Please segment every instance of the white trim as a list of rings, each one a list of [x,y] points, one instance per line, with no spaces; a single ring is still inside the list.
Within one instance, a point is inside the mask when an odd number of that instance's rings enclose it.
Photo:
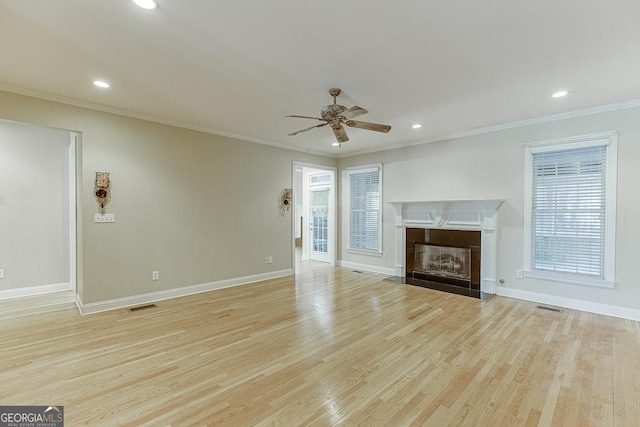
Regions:
[[[83,171],[82,151],[83,147],[82,138],[82,134],[74,132],[75,140],[75,193],[74,205],[75,217],[75,263],[75,269],[69,273],[75,276],[75,283],[74,292],[78,295],[82,295],[84,287],[83,252],[83,220],[83,200],[82,196],[83,192],[83,183],[81,178]]]
[[[190,130],[227,137],[293,151],[302,152],[319,156],[333,158],[337,158],[337,155],[303,148],[291,145],[276,143],[262,139],[218,130],[206,127],[199,126],[175,120],[169,120],[149,115],[142,114],[123,109],[111,107],[70,98],[38,91],[0,83],[0,90],[4,91],[70,105],[93,110],[147,121]]]
[[[383,163],[376,163],[374,164],[362,165],[345,168],[343,171],[343,178],[342,195],[343,203],[346,208],[346,226],[342,228],[347,229],[347,234],[346,251],[352,253],[355,251],[360,255],[381,257],[383,245],[383,216],[384,212],[383,197]],[[378,246],[375,250],[371,250],[351,247],[351,176],[360,173],[371,173],[378,172],[379,178],[379,195],[378,218]]]
[[[382,170],[382,166],[381,162],[376,164],[364,165],[360,166],[356,166],[345,168],[345,170],[348,174],[363,173],[368,173],[372,172],[381,171]]]
[[[178,288],[114,299],[93,303],[83,304],[78,295],[76,298],[76,303],[81,314],[84,315],[97,313],[112,310],[130,307],[143,304],[201,293],[259,282],[267,280],[289,276],[293,274],[293,269],[286,269],[277,271],[230,279]]]
[[[349,253],[360,255],[379,257],[381,257],[385,254],[383,252],[372,250],[360,249],[346,248],[345,251]]]
[[[532,270],[522,270],[523,276],[526,278],[530,278],[549,281],[594,287],[598,287],[612,289],[616,287],[616,282],[602,279],[570,274],[566,274]]]
[[[337,212],[338,208],[338,172],[336,167],[309,163],[294,160],[292,163],[292,182],[291,186],[295,196],[296,190],[294,177],[296,168],[299,167],[303,169],[302,186],[301,192],[303,200],[302,214],[303,218],[309,219],[309,199],[309,183],[306,177],[309,172],[304,169],[313,169],[331,173],[331,183],[322,185],[329,185],[331,189],[331,202],[329,208],[330,221],[334,224],[330,233],[329,246],[329,262],[332,266],[336,265],[337,258],[338,236],[337,232],[338,228],[338,216]],[[295,275],[296,256],[295,237],[295,222],[297,219],[292,222],[291,246],[292,244],[292,264]],[[307,244],[312,240],[303,238],[309,234],[307,225],[307,233],[303,233],[302,250],[301,259],[306,260],[310,259]],[[294,198],[292,210],[293,210],[292,217],[295,213],[295,207],[296,201]]]
[[[47,294],[72,290],[72,286],[70,282],[51,284],[42,285],[38,285],[26,287],[3,290],[0,290],[0,300],[4,300],[9,299]],[[73,302],[73,299],[68,300]]]
[[[303,152],[329,158],[346,158],[366,154],[416,146],[434,142],[485,134],[499,131],[579,117],[631,108],[640,107],[640,99],[626,101],[561,113],[536,117],[529,119],[493,125],[456,133],[420,140],[352,152],[343,155],[329,153],[282,144],[243,135],[226,132],[182,122],[136,113],[128,110],[111,107],[61,96],[31,89],[24,88],[0,82],[0,90],[8,92],[66,104],[89,109],[143,120],[196,131],[228,137],[294,151]]]
[[[532,153],[539,153],[551,151],[557,151],[561,149],[588,148],[586,147],[605,146],[612,143],[612,138],[617,138],[618,132],[616,131],[610,131],[584,135],[578,135],[567,137],[532,142],[526,143],[525,146],[530,147]],[[557,146],[562,145],[562,148]]]
[[[345,268],[360,270],[375,273],[382,274],[392,276],[394,276],[395,270],[392,268],[382,267],[345,261],[338,261],[338,266]]]
[[[77,225],[77,198],[76,191],[78,183],[77,170],[77,147],[79,138],[77,132],[69,132],[70,141],[68,155],[68,175],[69,197],[68,203],[69,215],[68,221],[69,231],[69,278],[72,290],[77,293]]]
[[[640,107],[640,99],[636,99],[617,103],[567,112],[511,122],[474,129],[467,131],[440,136],[428,139],[413,141],[391,145],[385,147],[375,148],[348,153],[341,155],[337,155],[338,158],[345,158],[367,154],[416,146],[436,142],[456,139],[466,137],[479,135],[528,126],[532,125],[541,124],[573,118],[626,109]]]
[[[496,286],[497,295],[533,302],[547,304],[577,310],[604,315],[637,321],[640,321],[640,310],[612,305],[550,295],[527,291],[514,289],[502,286]]]
[[[617,147],[618,131],[609,131],[605,132],[532,142],[524,145],[524,170],[523,251],[523,272],[525,276],[538,279],[606,288],[615,288],[615,256],[617,185]],[[597,146],[606,146],[606,219],[605,228],[604,279],[595,279],[577,275],[548,272],[540,272],[532,270],[531,236],[532,224],[531,219],[533,191],[533,154],[570,149],[583,148]]]
[[[394,208],[395,214],[395,235],[396,239],[395,252],[395,277],[406,277],[405,265],[406,261],[406,228],[440,229],[459,230],[473,230],[481,232],[481,249],[482,253],[480,272],[482,293],[494,294],[497,280],[498,239],[498,210],[503,203],[505,199],[479,199],[475,200],[408,201],[386,202]]]

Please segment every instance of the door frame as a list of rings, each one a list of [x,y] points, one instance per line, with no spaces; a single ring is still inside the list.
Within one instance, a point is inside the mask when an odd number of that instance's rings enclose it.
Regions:
[[[303,202],[303,218],[308,217],[308,212],[305,212],[305,207],[308,208],[308,202],[309,198],[308,189],[308,183],[304,182],[305,171],[310,169],[330,172],[332,181],[328,184],[331,190],[328,218],[333,225],[329,233],[329,264],[335,266],[337,262],[337,232],[338,228],[337,217],[337,203],[338,199],[337,188],[337,168],[328,166],[297,161],[293,161],[292,166],[292,172],[293,194],[302,194]],[[298,219],[295,215],[295,207],[292,214],[292,236],[291,240],[292,250],[292,260],[293,272],[295,275],[296,269],[295,227]],[[299,185],[295,179],[296,169],[302,168],[303,177],[302,188],[298,188]],[[305,244],[305,239],[308,239],[308,231],[302,235],[303,241],[303,247]],[[294,207],[297,202],[294,195]],[[303,229],[308,228],[308,224]]]
[[[305,213],[307,214],[309,219],[307,228],[309,237],[306,242],[308,246],[307,250],[309,260],[330,263],[331,261],[331,254],[328,245],[331,240],[331,236],[329,234],[335,225],[331,224],[331,221],[327,220],[326,230],[327,232],[327,245],[326,252],[314,251],[315,245],[316,230],[315,217],[313,214],[313,198],[312,193],[320,191],[321,192],[328,192],[328,197],[326,205],[327,213],[327,218],[334,202],[330,198],[332,191],[331,185],[322,183],[324,184],[312,185],[308,184],[308,193],[310,203],[307,204],[308,209]],[[311,176],[327,175],[326,171],[321,171],[318,173],[313,172],[305,175],[310,181]]]

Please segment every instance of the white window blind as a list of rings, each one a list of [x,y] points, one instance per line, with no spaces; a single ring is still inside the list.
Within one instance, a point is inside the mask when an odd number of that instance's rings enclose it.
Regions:
[[[380,217],[381,193],[380,172],[380,168],[375,168],[357,171],[352,171],[349,173],[350,183],[350,248],[375,251],[379,251],[380,235]]]
[[[533,270],[586,276],[594,278],[605,278],[605,247],[607,186],[606,179],[606,146],[598,145],[580,148],[533,153],[533,184],[531,222],[531,266]]]

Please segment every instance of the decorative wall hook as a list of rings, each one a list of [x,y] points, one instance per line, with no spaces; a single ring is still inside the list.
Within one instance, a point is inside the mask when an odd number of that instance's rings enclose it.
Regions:
[[[96,172],[95,182],[94,189],[94,194],[97,202],[100,208],[100,213],[104,215],[106,205],[110,202],[110,184],[111,186],[109,175],[111,174],[107,172]]]
[[[290,210],[291,206],[292,198],[292,190],[290,189],[285,189],[282,194],[281,197],[281,208],[284,210]]]

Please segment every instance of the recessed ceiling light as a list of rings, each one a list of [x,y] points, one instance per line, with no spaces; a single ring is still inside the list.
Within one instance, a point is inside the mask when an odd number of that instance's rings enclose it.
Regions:
[[[412,127],[414,129],[418,129],[422,127],[422,125],[420,124],[413,124]]]
[[[566,96],[569,93],[566,91],[559,91],[552,94],[553,99],[554,98],[558,98]]]
[[[333,146],[340,146],[340,143],[336,142],[332,143]]]
[[[96,86],[102,88],[108,88],[110,87],[109,83],[100,80],[96,80],[92,83]]]
[[[157,8],[158,6],[157,2],[154,0],[133,0],[135,4],[142,8],[149,10],[152,10]]]

